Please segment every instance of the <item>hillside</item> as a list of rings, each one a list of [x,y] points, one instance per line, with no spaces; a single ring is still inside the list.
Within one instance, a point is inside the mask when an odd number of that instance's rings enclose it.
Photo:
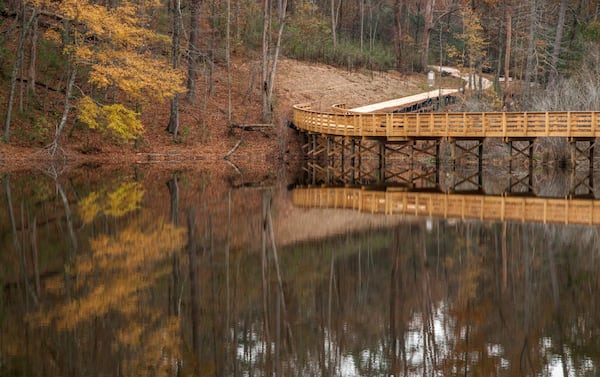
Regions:
[[[426,80],[419,75],[402,75],[396,72],[353,72],[321,64],[307,63],[289,59],[282,59],[279,64],[275,90],[276,94],[276,127],[272,129],[245,131],[231,125],[255,124],[260,122],[261,97],[259,84],[261,63],[239,59],[232,66],[232,120],[228,120],[227,72],[224,67],[217,67],[213,76],[214,90],[213,95],[207,95],[206,77],[199,78],[204,82],[199,85],[197,104],[189,104],[184,97],[181,101],[180,141],[174,142],[165,129],[169,116],[169,103],[162,103],[143,110],[142,116],[145,132],[142,140],[130,145],[119,145],[112,142],[107,136],[82,128],[71,118],[69,126],[70,132],[61,142],[63,153],[56,157],[54,163],[65,164],[69,168],[84,164],[160,163],[168,161],[169,165],[198,165],[206,167],[208,162],[220,160],[230,152],[229,160],[247,171],[268,171],[285,160],[294,162],[300,158],[297,139],[294,132],[285,126],[291,118],[291,106],[295,103],[311,103],[316,107],[325,108],[335,103],[344,103],[353,106],[399,97],[421,91]],[[46,140],[18,137],[29,133],[35,122],[21,116],[13,128],[22,131],[15,133],[10,145],[0,145],[0,170],[6,171],[27,169],[46,165],[50,163],[48,154],[43,150]],[[58,95],[55,101],[57,108],[53,111],[59,111],[63,101]],[[53,125],[48,123],[45,134],[53,134]],[[39,112],[29,117],[46,116]]]

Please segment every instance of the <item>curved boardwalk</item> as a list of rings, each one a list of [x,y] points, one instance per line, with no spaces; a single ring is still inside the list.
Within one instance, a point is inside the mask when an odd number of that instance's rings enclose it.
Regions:
[[[392,191],[375,191],[362,188],[297,188],[292,191],[292,199],[295,206],[310,208],[328,208],[351,209],[367,213],[377,213],[391,215],[410,215],[488,221],[531,222],[544,223],[592,225],[600,225],[600,200],[543,198],[531,197],[468,195],[422,192]]]
[[[490,137],[533,139],[539,137],[564,137],[574,139],[592,139],[600,136],[600,111],[540,112],[442,113],[361,113],[334,111],[328,112],[311,110],[310,105],[295,105],[293,109],[293,123],[299,129],[306,132],[324,135],[380,138],[385,140],[396,141],[431,138],[436,139],[482,139]]]

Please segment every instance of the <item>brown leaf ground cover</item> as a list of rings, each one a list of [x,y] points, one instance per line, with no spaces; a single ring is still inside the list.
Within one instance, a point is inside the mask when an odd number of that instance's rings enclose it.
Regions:
[[[302,158],[296,133],[287,127],[293,103],[310,103],[316,108],[326,108],[337,103],[357,106],[417,93],[427,88],[422,75],[403,75],[397,72],[353,72],[325,65],[281,59],[278,65],[275,101],[275,127],[252,130],[243,130],[233,125],[261,124],[260,62],[238,59],[233,62],[231,72],[231,118],[229,118],[229,96],[227,88],[228,76],[225,67],[217,67],[211,80],[207,79],[208,72],[204,73],[199,84],[196,104],[181,98],[180,134],[177,142],[165,130],[169,117],[169,103],[149,104],[142,109],[142,119],[145,129],[144,136],[134,143],[119,144],[106,135],[85,128],[72,118],[69,123],[69,128],[61,140],[61,149],[52,158],[44,148],[51,140],[54,130],[53,122],[48,122],[44,137],[34,137],[41,132],[35,129],[31,119],[45,114],[35,112],[27,117],[17,116],[12,127],[13,133],[10,144],[0,144],[0,171],[24,170],[58,163],[64,170],[83,165],[137,164],[195,167],[224,166],[213,162],[222,161],[227,154],[229,161],[250,174],[265,174],[280,168],[284,162],[292,166]],[[58,92],[52,100],[57,111],[61,111],[62,99]],[[2,103],[6,104],[5,93],[1,93]],[[38,93],[42,97],[48,93]]]

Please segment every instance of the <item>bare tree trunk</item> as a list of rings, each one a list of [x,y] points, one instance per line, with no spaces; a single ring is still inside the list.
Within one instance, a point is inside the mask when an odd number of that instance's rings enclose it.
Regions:
[[[430,40],[430,37],[433,26],[433,10],[435,6],[435,0],[426,0],[425,6],[424,23],[424,27],[422,39],[422,46],[421,65],[420,69],[423,71],[427,71]]]
[[[337,29],[338,17],[337,10],[335,4],[335,0],[330,0],[331,12],[331,25],[332,37],[333,47],[334,51],[337,50]]]
[[[188,101],[195,104],[197,100],[196,91],[197,69],[198,64],[199,48],[198,44],[200,31],[200,12],[201,0],[192,0],[190,3],[190,29],[188,54],[188,70],[187,93]],[[180,0],[177,1],[178,4]]]
[[[285,17],[287,9],[287,0],[283,0],[279,9],[279,27],[272,57],[271,54],[270,42],[267,36],[270,32],[270,0],[264,0],[264,4],[265,8],[264,12],[263,29],[263,65],[262,69],[263,75],[263,123],[270,123],[272,120],[272,99],[278,59],[283,32],[285,25]]]
[[[271,2],[268,0],[263,0],[263,23],[262,46],[262,80],[263,116],[263,120],[265,123],[271,119],[271,106],[270,99],[268,95],[269,91],[268,75],[270,42],[269,36],[271,31],[270,28],[270,13]]]
[[[556,32],[551,59],[549,77],[549,81],[548,86],[553,86],[554,82],[555,82],[558,75],[558,66],[561,49],[563,35],[564,29],[565,17],[567,4],[567,0],[561,0],[560,8],[558,18],[558,22]]]
[[[524,104],[523,104],[525,112],[529,109],[529,105],[531,84],[533,65],[533,61],[535,50],[535,39],[537,19],[537,11],[536,0],[530,0],[530,27],[528,40],[527,53],[525,76],[525,81]]]
[[[172,37],[172,67],[176,69],[179,68],[180,58],[179,49],[180,51],[181,37],[181,27],[182,23],[181,4],[181,0],[175,0],[173,12]],[[176,139],[178,135],[179,119],[179,95],[175,94],[171,101],[171,108],[169,122],[167,129],[168,132],[173,134],[173,138]]]
[[[62,133],[67,123],[67,122],[71,107],[70,101],[74,84],[77,74],[77,67],[74,62],[70,62],[69,72],[69,76],[66,89],[64,107],[63,114],[60,123],[57,125],[53,142],[50,144],[49,149],[51,155],[54,156],[59,146],[59,140]]]
[[[402,13],[404,5],[404,0],[395,0],[394,5],[394,47],[396,58],[396,65],[400,70],[402,67],[402,46],[403,42],[402,17]]]
[[[363,52],[364,44],[364,28],[365,8],[365,0],[359,0],[360,23],[360,51]]]
[[[504,65],[504,105],[506,109],[506,99],[507,91],[509,86],[510,68],[511,53],[512,35],[512,5],[511,1],[507,1],[506,6],[506,49]]]
[[[4,140],[7,144],[10,140],[10,131],[12,111],[16,87],[17,77],[19,72],[22,68],[23,63],[24,49],[25,42],[32,25],[37,16],[37,12],[34,8],[28,21],[23,25],[16,53],[16,56],[11,76],[10,84],[9,97],[5,121],[4,136]],[[25,8],[23,8],[22,17],[25,18]]]
[[[35,90],[37,58],[38,32],[38,18],[36,17],[33,21],[31,35],[31,39],[30,54],[28,74],[28,92],[34,95]]]
[[[231,68],[230,45],[231,23],[231,0],[227,0],[226,3],[227,10],[226,13],[226,59],[227,73],[228,107],[227,112],[228,118],[228,122],[231,123],[232,115],[232,89]]]

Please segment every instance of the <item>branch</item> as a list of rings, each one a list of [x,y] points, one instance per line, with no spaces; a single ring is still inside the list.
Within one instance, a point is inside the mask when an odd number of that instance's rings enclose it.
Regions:
[[[227,160],[229,156],[235,152],[235,151],[239,146],[242,142],[243,138],[240,138],[240,139],[230,151],[224,156],[223,155],[223,159]]]
[[[441,14],[432,22],[432,26],[437,24],[441,19],[459,10],[461,8],[457,6],[456,6],[445,11]]]

